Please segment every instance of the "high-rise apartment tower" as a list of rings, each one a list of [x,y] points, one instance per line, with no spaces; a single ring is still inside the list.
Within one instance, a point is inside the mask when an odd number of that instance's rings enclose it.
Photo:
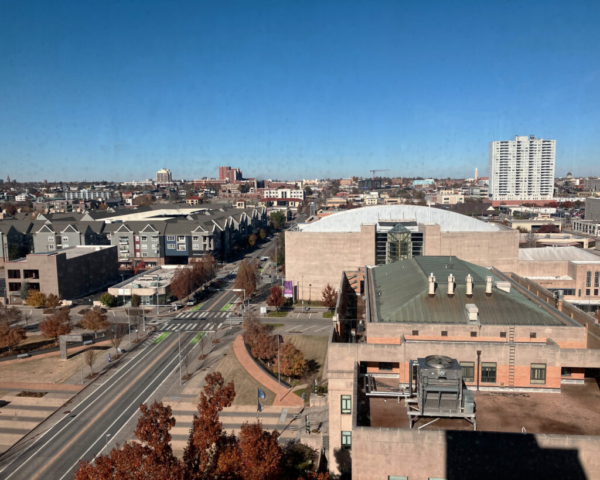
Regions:
[[[489,196],[493,201],[512,200],[530,201],[541,200],[549,200],[553,198],[554,188],[555,156],[556,140],[536,139],[534,135],[528,136],[516,136],[515,140],[490,142],[489,149],[489,175],[490,181]]]
[[[156,175],[156,183],[159,184],[168,184],[172,183],[172,174],[170,170],[164,168],[160,170],[159,170]]]

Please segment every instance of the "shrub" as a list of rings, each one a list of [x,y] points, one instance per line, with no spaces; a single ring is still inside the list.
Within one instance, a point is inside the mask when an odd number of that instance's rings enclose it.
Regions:
[[[37,290],[30,290],[26,300],[26,304],[30,306],[35,308],[39,308],[44,306],[46,301],[46,295],[41,292]]]
[[[100,294],[99,300],[103,305],[110,308],[110,307],[114,307],[117,303],[117,298],[111,294],[107,292],[106,292],[101,295]]]

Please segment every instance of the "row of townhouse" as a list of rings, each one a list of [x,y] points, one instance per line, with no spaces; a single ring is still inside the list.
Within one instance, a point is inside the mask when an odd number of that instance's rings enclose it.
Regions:
[[[149,267],[168,264],[185,264],[194,259],[210,254],[221,260],[227,260],[237,246],[245,242],[249,235],[267,227],[267,210],[263,207],[243,209],[222,208],[213,210],[207,210],[181,217],[152,218],[137,220],[103,220],[101,216],[88,213],[80,215],[41,215],[35,220],[0,220],[0,251],[3,260],[13,260],[29,253],[50,252],[79,245],[117,245],[119,253],[119,263],[122,268],[129,268],[142,261]]]

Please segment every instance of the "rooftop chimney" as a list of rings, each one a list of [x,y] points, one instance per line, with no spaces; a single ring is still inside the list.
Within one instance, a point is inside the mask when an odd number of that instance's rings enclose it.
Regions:
[[[466,292],[467,298],[472,298],[473,294],[473,279],[471,275],[469,273],[466,278]]]
[[[493,277],[491,276],[486,276],[486,284],[485,293],[488,297],[492,295],[492,285]]]
[[[450,298],[454,296],[454,277],[451,273],[448,277],[448,297],[450,297]]]
[[[429,281],[429,297],[432,298],[435,296],[435,285],[436,279],[432,272],[428,279]]]

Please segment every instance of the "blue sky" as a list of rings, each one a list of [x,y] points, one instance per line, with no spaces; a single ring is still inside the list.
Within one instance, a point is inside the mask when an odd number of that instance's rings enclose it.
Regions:
[[[236,1],[39,1],[3,0],[0,4],[0,178],[64,180],[124,180],[150,178],[162,166],[172,169],[175,178],[215,177],[219,165],[239,166],[246,176],[278,178],[317,178],[355,175],[368,176],[371,168],[388,168],[391,176],[472,176],[476,166],[481,175],[487,172],[488,142],[529,134],[557,140],[557,175],[600,175],[600,3],[596,1],[366,1]]]

